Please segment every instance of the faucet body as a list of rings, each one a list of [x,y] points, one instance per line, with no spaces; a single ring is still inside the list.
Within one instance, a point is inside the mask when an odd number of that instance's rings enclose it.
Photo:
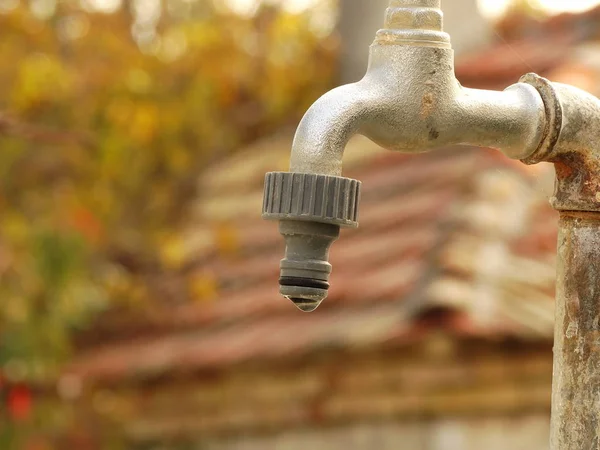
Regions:
[[[386,149],[408,153],[418,153],[449,145],[464,144],[497,148],[513,158],[523,158],[535,151],[541,139],[544,123],[544,107],[542,99],[534,87],[526,83],[519,83],[502,92],[463,88],[456,78],[454,70],[454,53],[450,44],[450,37],[442,31],[442,14],[439,0],[393,1],[387,11],[385,28],[379,31],[371,48],[367,73],[359,82],[334,89],[318,100],[308,111],[299,125],[293,144],[290,171],[341,176],[343,151],[350,137],[356,134],[363,134]]]
[[[294,172],[327,174],[341,176],[343,152],[349,139],[356,134],[362,134],[386,149],[407,153],[419,153],[450,145],[462,144],[498,148],[511,157],[519,159],[535,151],[541,139],[544,125],[544,107],[541,97],[533,86],[525,83],[518,83],[501,92],[463,88],[455,77],[453,53],[452,49],[375,41],[370,50],[370,61],[367,73],[361,81],[334,89],[319,99],[308,111],[298,127],[293,144],[290,170]]]

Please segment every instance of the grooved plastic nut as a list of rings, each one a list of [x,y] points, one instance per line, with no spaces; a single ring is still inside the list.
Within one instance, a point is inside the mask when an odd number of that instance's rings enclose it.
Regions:
[[[287,172],[272,172],[266,174],[262,217],[269,220],[298,220],[324,223],[353,228],[358,227],[358,209],[361,183],[356,180],[342,177],[314,174]]]

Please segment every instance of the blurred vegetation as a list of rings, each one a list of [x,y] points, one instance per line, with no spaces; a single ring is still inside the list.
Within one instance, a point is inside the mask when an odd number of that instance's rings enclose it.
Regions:
[[[167,300],[155,281],[158,274],[178,281],[184,302],[190,289],[181,271],[183,250],[178,230],[194,197],[198,175],[212,162],[227,155],[256,138],[294,120],[330,85],[335,72],[335,41],[331,34],[333,21],[325,1],[308,11],[294,12],[272,2],[238,15],[226,8],[222,1],[136,0],[120,5],[108,0],[89,2],[34,0],[25,5],[13,0],[0,0],[0,406],[0,441],[0,448],[29,448],[16,438],[17,423],[26,421],[33,402],[26,386],[51,381],[71,350],[73,332],[85,328],[98,313],[112,307],[147,308]]]

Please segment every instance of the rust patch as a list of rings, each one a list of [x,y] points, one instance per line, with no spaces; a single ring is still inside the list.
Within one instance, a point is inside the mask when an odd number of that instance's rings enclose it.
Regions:
[[[556,178],[556,191],[552,203],[556,209],[563,210],[600,211],[600,163],[591,151],[582,150],[580,153],[572,152],[557,155],[555,160]]]
[[[591,352],[600,352],[600,332],[599,330],[595,330],[588,333],[588,334],[585,338],[587,344]]]
[[[561,211],[561,217],[568,218],[573,218],[583,220],[600,221],[600,212],[575,211]]]
[[[556,173],[557,177],[563,178],[570,177],[573,173],[573,169],[569,166],[568,165],[561,162],[557,162],[555,165]]]
[[[429,133],[429,138],[432,140],[437,140],[439,137],[440,133],[434,128],[430,128]]]
[[[522,161],[527,164],[533,164],[544,161],[555,163],[557,179],[555,194],[551,201],[554,208],[561,211],[600,211],[600,153],[597,148],[600,137],[597,124],[600,120],[600,103],[597,98],[564,85],[554,84],[545,79],[534,74],[529,74],[522,78],[521,82],[528,83],[537,89],[544,103],[546,115],[546,125],[541,145],[535,153]],[[562,120],[565,116],[569,120]]]
[[[435,99],[433,93],[428,92],[424,94],[422,99],[420,115],[422,119],[427,119],[434,112],[435,106]]]

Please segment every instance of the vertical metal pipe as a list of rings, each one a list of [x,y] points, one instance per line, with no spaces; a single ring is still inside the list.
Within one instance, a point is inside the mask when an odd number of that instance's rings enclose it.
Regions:
[[[600,450],[600,126],[600,99],[571,86],[551,82],[532,73],[521,80],[537,88],[544,102],[546,111],[545,136],[537,151],[523,161],[528,164],[536,164],[543,161],[555,163],[556,171],[556,187],[551,203],[561,214],[558,239],[555,337],[550,448],[554,450]]]
[[[554,372],[552,402],[552,416],[550,446],[552,450],[600,450],[600,213],[572,212],[561,212],[558,253],[557,301],[554,352]]]

